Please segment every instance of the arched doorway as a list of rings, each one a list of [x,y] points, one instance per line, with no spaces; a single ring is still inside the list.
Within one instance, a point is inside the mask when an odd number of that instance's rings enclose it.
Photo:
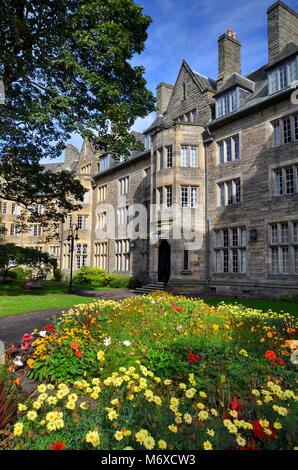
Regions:
[[[158,281],[167,283],[170,277],[171,271],[171,248],[169,244],[166,240],[162,240],[159,246],[158,251]]]

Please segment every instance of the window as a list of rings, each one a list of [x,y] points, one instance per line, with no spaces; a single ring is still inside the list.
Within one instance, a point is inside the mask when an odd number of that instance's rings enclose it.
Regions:
[[[237,273],[246,274],[246,227],[231,227],[233,228],[218,229],[214,231],[214,268],[216,273],[230,273],[235,274]]]
[[[104,230],[106,228],[107,216],[107,212],[103,212],[98,215],[98,220],[99,228],[100,230]]]
[[[283,144],[288,144],[295,140],[296,142],[298,139],[298,115],[292,115],[284,118],[280,118],[279,120],[272,123],[273,131],[273,143],[274,147],[278,147]]]
[[[234,142],[234,159],[239,159],[240,157],[240,153],[239,140],[239,136],[235,136],[233,140]]]
[[[77,244],[76,249],[76,268],[79,269],[80,269],[81,266],[87,266],[88,254],[88,248],[87,244],[81,245],[82,244]]]
[[[89,217],[90,216],[86,215],[84,216],[83,217],[83,229],[88,230],[89,226]]]
[[[183,167],[187,167],[188,165],[188,147],[186,146],[181,146],[181,166]]]
[[[126,176],[126,177],[119,179],[119,194],[121,195],[125,195],[129,193],[129,176]]]
[[[218,160],[220,164],[240,159],[240,144],[239,135],[236,135],[236,136],[226,139],[222,141],[218,142]]]
[[[185,82],[183,82],[182,87],[182,100],[183,102],[186,98],[186,87]]]
[[[12,224],[11,223],[10,230],[10,235],[13,236],[17,236],[19,233],[18,225]]]
[[[95,266],[103,270],[107,271],[107,260],[108,246],[107,242],[102,242],[100,243],[96,243],[95,246]]]
[[[167,186],[166,189],[166,201],[167,207],[171,207],[172,205],[172,186]]]
[[[298,192],[298,165],[288,166],[283,168],[273,169],[274,188],[274,192],[275,196],[290,195]]]
[[[288,118],[283,120],[283,138],[284,144],[286,144],[291,142],[291,128],[290,119]]]
[[[67,218],[67,229],[71,229],[72,227],[72,215],[68,215]]]
[[[41,236],[42,234],[42,229],[41,225],[37,224],[32,224],[34,225],[30,225],[29,230],[29,236]]]
[[[222,206],[231,205],[235,203],[240,203],[241,201],[241,186],[240,179],[236,179],[234,180],[218,184],[219,198],[219,206]]]
[[[197,147],[191,147],[190,150],[190,167],[194,167],[197,168],[198,166],[198,151]]]
[[[189,269],[189,251],[188,249],[184,249],[183,254],[183,269],[184,271],[188,271]]]
[[[7,213],[7,204],[8,203],[4,202],[2,204],[2,213],[5,214]]]
[[[82,223],[83,217],[82,215],[78,215],[77,218],[77,227],[78,229],[82,229]]]
[[[167,168],[172,168],[172,146],[167,146],[169,147],[166,147],[167,158],[166,163]]]
[[[56,258],[60,257],[59,256],[60,248],[59,246],[51,246],[50,249],[50,256]]]
[[[11,214],[14,215],[20,215],[20,205],[13,203],[12,204],[12,209]]]
[[[186,186],[181,186],[180,190],[181,192],[181,207],[185,207],[196,208],[198,207],[198,187]]]
[[[130,269],[130,257],[129,244],[129,240],[117,240],[115,243],[115,265],[116,271],[128,272]]]
[[[99,202],[102,202],[106,200],[107,194],[107,185],[102,185],[104,186],[100,186],[98,190],[99,192]]]
[[[289,87],[293,81],[298,79],[298,71],[297,73],[298,65],[297,55],[296,57],[275,67],[275,68],[268,72],[268,91],[270,95],[276,92],[285,88]]]
[[[151,145],[151,137],[150,133],[147,133],[146,135],[145,133],[144,142],[145,149],[150,149]]]
[[[117,209],[118,221],[118,225],[125,225],[127,224],[128,216],[128,206],[127,206],[125,207],[124,207]]]
[[[89,190],[85,192],[84,195],[83,203],[88,204],[89,204],[90,198],[90,192]]]
[[[216,118],[218,118],[230,113],[237,109],[239,106],[239,90],[240,89],[236,88],[235,89],[222,95],[216,99]]]
[[[100,157],[99,166],[99,170],[100,172],[104,171],[108,169],[110,165],[110,155],[108,154]]]
[[[227,161],[231,161],[232,159],[232,152],[231,139],[227,139],[229,140],[226,140],[226,149]]]
[[[271,274],[298,274],[298,264],[297,266],[298,258],[298,221],[292,222],[282,222],[271,224],[269,226],[269,240],[270,262],[270,270]]]

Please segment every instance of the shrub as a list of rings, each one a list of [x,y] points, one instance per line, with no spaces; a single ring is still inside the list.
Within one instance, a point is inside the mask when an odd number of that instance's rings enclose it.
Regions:
[[[31,272],[29,269],[25,269],[21,267],[18,267],[10,270],[8,275],[11,279],[24,280],[29,279],[31,274]]]
[[[73,277],[73,283],[79,285],[84,285],[94,287],[102,287],[125,288],[131,288],[136,285],[136,281],[134,277],[130,275],[121,275],[117,273],[113,274],[106,273],[105,271],[98,268],[92,268],[83,266]]]
[[[61,280],[61,270],[62,269],[58,268],[56,269],[55,269],[53,273],[54,279],[55,281],[60,282]]]

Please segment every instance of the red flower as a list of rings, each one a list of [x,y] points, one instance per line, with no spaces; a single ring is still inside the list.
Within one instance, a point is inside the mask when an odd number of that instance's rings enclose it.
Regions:
[[[56,442],[52,443],[52,450],[64,450],[65,448],[65,442],[61,440],[59,442],[59,440]]]
[[[267,350],[265,354],[265,358],[269,360],[274,361],[276,360],[276,354],[273,352],[275,351]]]
[[[46,325],[45,328],[47,331],[52,331],[56,328],[52,325]]]
[[[282,358],[278,358],[277,361],[277,362],[279,365],[283,365],[283,361]]]
[[[72,343],[70,347],[72,348],[70,349],[77,350],[78,350],[79,346],[78,343]]]
[[[82,356],[82,354],[78,349],[75,354],[77,357],[81,358]]]
[[[264,438],[266,437],[266,433],[264,432],[263,428],[259,422],[258,420],[252,423],[253,427],[253,430],[254,436],[260,439]]]
[[[233,410],[238,411],[236,410],[241,410],[244,406],[244,405],[238,402],[238,398],[236,397],[235,396],[233,401],[231,401],[232,409]]]
[[[197,362],[201,361],[202,357],[200,354],[195,354],[189,353],[189,360],[190,364],[194,364],[192,363]]]

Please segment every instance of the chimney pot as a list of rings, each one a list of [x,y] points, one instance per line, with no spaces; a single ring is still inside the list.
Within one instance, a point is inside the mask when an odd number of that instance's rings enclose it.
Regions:
[[[229,36],[232,36],[232,29],[230,28],[228,28],[227,33]]]
[[[232,38],[235,39],[236,39],[236,34],[234,31],[232,34]]]

